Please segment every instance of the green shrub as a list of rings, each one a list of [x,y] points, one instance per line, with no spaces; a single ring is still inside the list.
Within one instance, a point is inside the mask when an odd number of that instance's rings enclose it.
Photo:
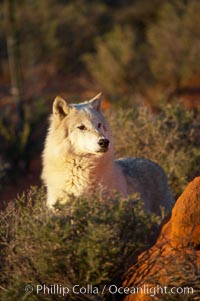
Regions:
[[[107,92],[114,95],[118,94],[122,94],[128,90],[126,89],[130,89],[130,82],[133,78],[132,77],[134,71],[132,67],[132,63],[135,58],[135,51],[134,47],[135,43],[135,36],[133,31],[130,26],[124,28],[120,26],[116,26],[111,32],[107,33],[104,37],[100,37],[96,39],[96,53],[85,54],[83,58],[89,70],[94,77],[100,84],[103,88]]]
[[[111,199],[102,197],[101,193],[95,196],[78,198],[73,198],[64,206],[59,206],[54,214],[45,207],[45,191],[31,188],[26,197],[24,195],[16,200],[15,205],[11,204],[5,212],[1,212],[0,217],[1,226],[0,231],[0,301],[37,300],[63,300],[60,295],[47,295],[43,294],[37,295],[35,291],[31,294],[25,294],[25,286],[31,285],[36,289],[37,285],[43,284],[47,285],[57,284],[67,286],[70,290],[75,284],[80,285],[92,284],[99,287],[104,284],[115,283],[132,262],[133,256],[148,246],[159,223],[159,219],[145,214],[136,198],[122,199],[116,196]],[[70,293],[65,300],[95,300],[96,296],[86,294],[77,296]]]
[[[148,41],[150,45],[150,55],[149,64],[153,75],[158,82],[163,83],[165,87],[178,88],[184,86],[187,80],[195,76],[199,76],[200,46],[200,21],[198,15],[200,8],[200,1],[192,0],[190,1],[175,1],[172,3],[167,2],[164,4],[159,12],[157,21],[148,27],[147,34]],[[195,47],[191,47],[190,45],[195,45]]]
[[[142,157],[150,159],[160,164],[164,169],[169,179],[169,183],[175,197],[177,197],[183,190],[185,185],[194,177],[199,174],[200,146],[199,132],[200,116],[198,112],[185,109],[179,105],[165,105],[159,114],[155,115],[148,111],[145,107],[113,110],[111,115],[109,111],[109,119],[115,142],[116,157]]]

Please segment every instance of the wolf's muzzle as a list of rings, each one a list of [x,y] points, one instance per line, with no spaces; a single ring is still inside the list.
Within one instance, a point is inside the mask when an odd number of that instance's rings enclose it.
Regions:
[[[109,140],[105,138],[100,138],[102,139],[99,139],[98,143],[100,147],[100,150],[98,151],[102,152],[106,152],[108,149],[109,144]]]

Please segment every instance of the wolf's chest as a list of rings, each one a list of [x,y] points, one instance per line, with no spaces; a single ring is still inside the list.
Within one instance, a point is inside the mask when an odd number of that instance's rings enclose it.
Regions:
[[[96,181],[93,170],[93,168],[88,164],[89,165],[77,163],[75,164],[71,164],[66,170],[64,178],[64,189],[65,193],[71,194],[75,196],[79,196],[89,191],[94,188],[94,184]]]

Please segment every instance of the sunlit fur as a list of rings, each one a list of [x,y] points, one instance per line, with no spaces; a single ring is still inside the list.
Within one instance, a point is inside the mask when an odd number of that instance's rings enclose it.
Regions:
[[[172,201],[172,197],[168,187],[166,177],[162,169],[156,164],[148,160],[142,159],[123,159],[115,161],[113,149],[113,138],[108,124],[100,109],[101,100],[101,96],[97,95],[95,98],[87,102],[71,105],[67,104],[62,98],[57,97],[53,104],[53,112],[50,118],[50,125],[45,143],[43,155],[43,165],[42,178],[47,188],[47,204],[50,208],[58,201],[62,202],[66,201],[68,195],[80,196],[88,193],[100,188],[110,193],[117,191],[126,196],[135,192],[139,192],[144,200],[144,209],[160,213],[160,205],[170,210]],[[98,143],[100,139],[109,139],[109,147],[103,151]]]

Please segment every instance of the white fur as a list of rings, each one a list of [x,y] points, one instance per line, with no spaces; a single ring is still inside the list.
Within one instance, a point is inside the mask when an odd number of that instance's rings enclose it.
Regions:
[[[75,105],[71,107],[67,115],[62,119],[54,112],[51,119],[49,131],[47,136],[43,156],[43,169],[42,178],[47,187],[48,193],[47,206],[53,206],[57,200],[63,201],[67,195],[71,195],[79,196],[92,190],[96,187],[101,185],[104,189],[115,190],[119,190],[126,196],[126,187],[123,175],[119,167],[114,163],[113,156],[113,147],[112,136],[109,127],[101,113],[90,102],[86,102],[79,105]],[[98,140],[102,138],[107,138],[110,142],[109,148],[107,152],[99,152]],[[82,131],[76,127],[83,124],[87,129]],[[98,129],[98,124],[102,125]]]
[[[165,184],[165,178],[162,178],[163,172],[160,167],[147,160],[141,161],[141,167],[146,164],[144,174],[144,181],[139,178],[140,182],[137,183],[137,174],[129,172],[126,165],[128,161],[115,161],[113,153],[113,138],[109,127],[105,119],[100,110],[100,94],[89,102],[73,105],[69,105],[60,97],[56,98],[53,105],[53,113],[50,120],[50,125],[45,144],[43,155],[43,167],[42,178],[47,188],[48,197],[47,198],[47,206],[52,207],[58,200],[65,203],[68,195],[80,196],[101,187],[106,191],[110,192],[117,191],[125,196],[134,192],[140,192],[146,199],[146,208],[151,211],[151,207],[153,211],[160,211],[151,206],[152,201],[148,194],[146,198],[146,190],[154,190],[154,187],[142,187],[142,181],[147,185],[147,175],[151,182],[154,172],[157,178],[161,178],[165,188],[162,193],[169,188]],[[102,152],[98,143],[101,138],[107,138],[110,142],[107,151]],[[130,159],[130,163],[133,167],[137,165],[134,160]],[[160,204],[156,204],[156,206],[162,205],[162,200]],[[79,129],[84,125],[85,129]],[[164,206],[166,207],[165,201],[163,201]],[[160,184],[155,183],[155,187]],[[150,171],[146,170],[150,167]]]

